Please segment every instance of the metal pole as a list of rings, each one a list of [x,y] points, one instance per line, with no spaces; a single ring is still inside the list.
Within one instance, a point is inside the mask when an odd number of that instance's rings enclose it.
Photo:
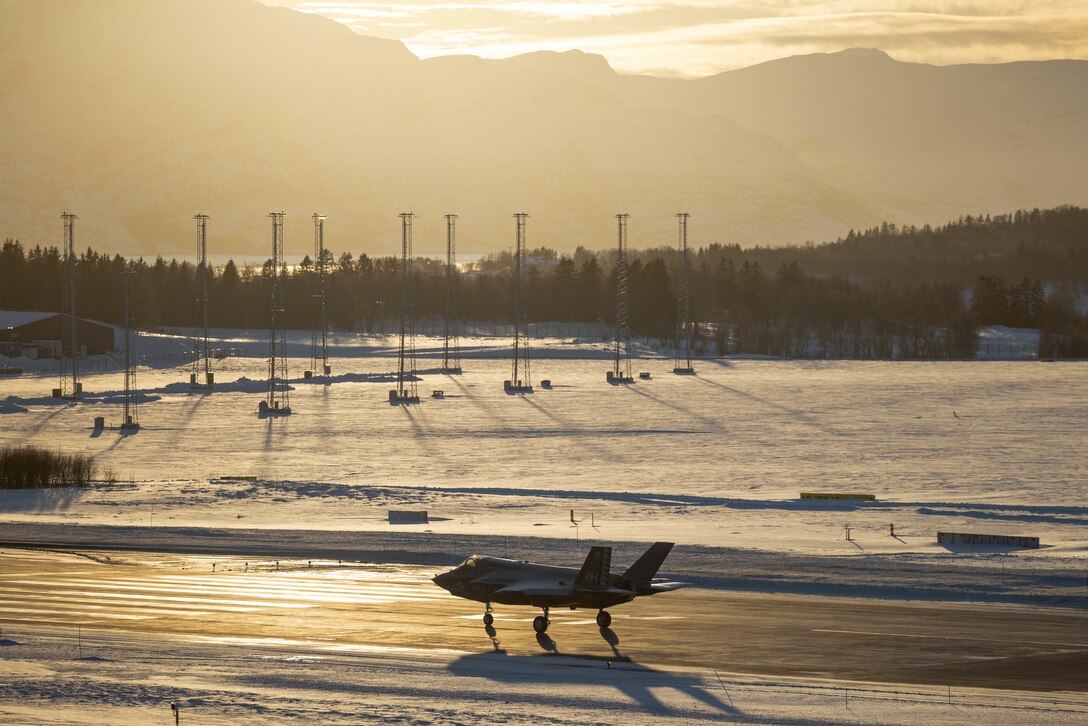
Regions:
[[[65,212],[61,215],[64,225],[64,258],[65,266],[63,288],[63,296],[65,319],[62,335],[60,395],[65,398],[81,398],[82,390],[79,373],[78,320],[76,314],[76,258],[74,248],[74,221],[79,218],[74,214]]]
[[[290,413],[287,366],[286,336],[283,301],[284,231],[283,227],[285,212],[268,213],[273,223],[273,235],[272,268],[270,278],[271,298],[270,313],[268,387],[266,410],[271,413]]]
[[[209,217],[204,214],[198,214],[193,217],[197,222],[197,252],[198,256],[197,281],[198,285],[197,306],[197,325],[199,332],[194,336],[193,385],[211,386],[210,356],[208,320],[208,292],[210,271],[208,265],[206,247],[206,224]],[[204,381],[199,381],[202,374]]]
[[[399,214],[402,221],[402,231],[400,311],[400,341],[397,396],[402,399],[412,399],[417,397],[417,387],[415,379],[415,339],[414,320],[412,316],[413,296],[412,292],[413,232],[412,228],[414,213],[408,212]]]
[[[317,276],[317,291],[313,296],[317,307],[311,342],[311,370],[314,375],[329,375],[331,369],[328,363],[328,331],[326,281],[326,268],[327,256],[324,245],[323,238],[325,215],[314,213],[313,217],[314,223],[314,243],[315,265]]]
[[[446,373],[461,373],[461,365],[459,355],[459,344],[455,318],[456,313],[455,304],[456,271],[455,264],[455,225],[458,214],[447,214],[447,246],[446,269],[446,290],[444,332],[443,365]]]
[[[527,313],[524,298],[522,276],[526,261],[525,224],[528,214],[521,212],[514,215],[516,222],[516,238],[513,273],[513,299],[514,305],[513,324],[514,330],[511,386],[527,388],[531,386],[530,361],[528,342]]]
[[[628,272],[626,256],[627,242],[627,228],[629,213],[616,214],[618,225],[618,238],[616,272],[616,311],[613,380],[623,382],[631,379],[630,366],[630,338],[628,314]]]
[[[689,303],[689,269],[687,239],[687,223],[690,216],[687,212],[676,214],[679,222],[679,254],[680,258],[678,294],[678,327],[676,344],[677,348],[674,372],[679,373],[693,373],[692,360],[693,337]]]
[[[122,273],[123,281],[123,317],[125,346],[124,355],[124,379],[123,418],[122,429],[129,429],[138,427],[137,404],[135,398],[135,372],[133,364],[132,353],[134,345],[134,336],[131,324],[131,278],[135,272],[128,270]]]
[[[322,375],[328,375],[332,372],[328,360],[328,337],[329,327],[327,315],[327,292],[326,288],[327,256],[324,244],[324,216],[319,220],[318,229],[319,260],[320,306],[321,347]]]

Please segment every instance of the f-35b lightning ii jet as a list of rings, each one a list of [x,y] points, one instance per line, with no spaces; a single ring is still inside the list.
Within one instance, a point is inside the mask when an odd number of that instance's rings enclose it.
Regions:
[[[473,555],[452,570],[435,576],[432,581],[454,595],[486,604],[483,622],[489,626],[493,623],[492,604],[526,605],[543,609],[543,615],[534,618],[533,625],[535,632],[544,633],[549,626],[549,611],[551,607],[594,608],[599,610],[595,620],[600,628],[607,628],[611,623],[611,616],[605,608],[631,601],[637,597],[675,590],[681,583],[652,581],[672,547],[672,543],[657,542],[621,575],[610,573],[612,547],[593,546],[581,569],[538,564],[501,558]]]

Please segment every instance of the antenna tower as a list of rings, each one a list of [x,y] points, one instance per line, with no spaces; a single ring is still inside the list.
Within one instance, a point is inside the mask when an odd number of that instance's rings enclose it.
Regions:
[[[389,400],[391,404],[419,403],[415,372],[415,326],[412,314],[413,300],[412,279],[413,249],[412,226],[414,213],[408,212],[399,214],[402,222],[402,249],[400,269],[400,304],[399,308],[400,336],[397,388],[389,391]]]
[[[513,321],[514,332],[513,341],[512,374],[511,379],[504,381],[504,388],[507,392],[520,393],[532,393],[527,315],[523,291],[522,276],[526,263],[525,221],[529,214],[517,212],[514,216],[516,223],[516,240],[512,281],[513,285]]]
[[[121,431],[135,431],[139,429],[136,395],[135,371],[133,361],[133,354],[135,338],[131,323],[131,279],[134,273],[131,269],[122,273],[123,279],[123,316],[125,348],[124,353],[124,376],[123,419],[120,427]]]
[[[686,213],[680,213],[676,215],[679,223],[679,251],[678,324],[674,373],[690,375],[694,373],[692,362],[693,336],[693,326],[690,316],[689,289],[689,269],[687,239],[687,223],[690,215]]]
[[[270,277],[271,299],[270,313],[268,385],[267,398],[260,403],[259,410],[260,415],[285,415],[291,413],[287,377],[286,334],[284,318],[285,313],[283,295],[284,246],[283,227],[285,212],[268,213],[273,223],[273,243],[272,266]]]
[[[615,214],[618,224],[618,240],[616,270],[616,312],[614,346],[614,369],[606,374],[608,383],[632,383],[630,353],[630,339],[628,306],[627,228],[629,213]]]
[[[198,214],[192,218],[197,221],[197,253],[199,261],[196,272],[197,294],[195,299],[196,305],[196,323],[193,344],[193,362],[190,377],[190,387],[196,389],[210,389],[214,381],[214,375],[210,369],[210,357],[208,323],[208,290],[211,271],[208,264],[206,246],[206,227],[208,215]]]
[[[445,278],[446,285],[443,358],[443,367],[446,374],[462,374],[456,318],[456,300],[455,233],[456,214],[445,214],[447,225],[447,248]]]
[[[313,217],[314,223],[314,249],[317,278],[317,292],[313,295],[317,308],[311,343],[311,364],[306,376],[319,375],[328,376],[331,372],[331,367],[328,362],[328,331],[326,285],[326,270],[327,256],[324,245],[324,227],[325,215],[314,213]]]
[[[74,222],[78,217],[74,214],[65,212],[61,215],[64,225],[64,257],[63,308],[65,316],[62,333],[60,388],[52,390],[54,397],[76,400],[82,399],[82,385],[79,374],[79,352],[75,289],[76,283],[76,258],[74,248]]]

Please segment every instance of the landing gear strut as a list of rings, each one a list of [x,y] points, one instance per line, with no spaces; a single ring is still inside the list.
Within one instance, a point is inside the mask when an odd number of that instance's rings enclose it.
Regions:
[[[485,613],[483,617],[483,621],[486,626],[491,626],[494,621],[494,617],[492,613],[492,608],[489,602],[485,604]]]
[[[602,609],[598,613],[596,617],[596,623],[601,628],[608,628],[612,621],[611,615],[607,611]]]
[[[533,627],[535,632],[542,634],[546,632],[550,623],[548,615],[549,615],[549,608],[543,608],[544,615],[535,617],[533,621]]]

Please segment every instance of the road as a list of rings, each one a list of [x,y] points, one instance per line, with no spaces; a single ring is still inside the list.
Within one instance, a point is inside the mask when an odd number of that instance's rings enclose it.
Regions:
[[[1088,613],[1070,610],[986,605],[958,605],[753,594],[693,588],[647,598],[613,609],[613,628],[602,632],[593,624],[593,611],[556,611],[548,635],[538,639],[530,624],[536,610],[499,606],[493,632],[484,631],[480,605],[450,596],[429,581],[433,568],[405,565],[352,565],[329,561],[246,562],[239,557],[199,557],[140,553],[76,554],[6,549],[0,555],[0,621],[7,625],[45,625],[144,633],[165,633],[228,639],[251,638],[484,653],[501,649],[513,655],[539,654],[544,651],[592,659],[711,668],[751,674],[1042,691],[1088,691]]]

